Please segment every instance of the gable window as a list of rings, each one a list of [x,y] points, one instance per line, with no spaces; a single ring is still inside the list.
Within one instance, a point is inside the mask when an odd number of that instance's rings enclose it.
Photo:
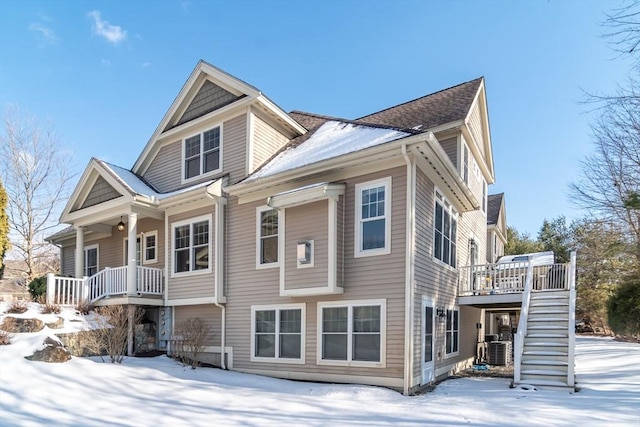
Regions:
[[[318,363],[323,364],[377,366],[384,364],[386,323],[386,303],[383,299],[373,301],[335,302],[318,303],[319,342],[321,346],[318,356]]]
[[[391,188],[391,177],[355,185],[356,197],[356,217],[355,248],[354,253],[355,257],[384,254],[387,254],[391,252],[390,234]]]
[[[268,207],[261,207],[257,209],[257,230],[256,228],[257,239],[256,246],[257,252],[256,256],[257,260],[257,267],[269,267],[278,265],[278,247],[279,215],[279,211]]]
[[[252,351],[251,361],[262,361],[292,363],[304,363],[304,350],[305,304],[287,304],[274,306],[252,306]]]
[[[144,254],[144,258],[143,263],[146,264],[157,263],[157,246],[158,242],[157,235],[157,231],[151,231],[153,232],[144,233],[143,238],[143,242],[144,248],[143,250]]]
[[[211,217],[205,216],[186,221],[177,222],[172,225],[173,257],[173,274],[182,274],[192,272],[210,272],[211,268],[209,259],[210,249],[210,240]]]
[[[452,356],[458,354],[459,338],[459,311],[455,309],[446,309],[446,331],[445,335],[446,339],[446,356]]]
[[[98,271],[99,266],[98,261],[98,253],[99,245],[92,245],[84,247],[84,275],[88,277],[95,275]]]
[[[456,249],[457,227],[457,213],[448,201],[444,197],[441,193],[436,190],[435,207],[434,234],[434,257],[439,260],[456,269]]]
[[[219,171],[221,168],[221,127],[219,126],[203,132],[199,134],[185,139],[183,144],[184,174],[184,180],[188,180],[203,175]]]

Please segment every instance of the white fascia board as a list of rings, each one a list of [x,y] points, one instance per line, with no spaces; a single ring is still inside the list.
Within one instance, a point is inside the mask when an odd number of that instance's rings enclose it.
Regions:
[[[257,101],[265,107],[272,112],[281,120],[294,130],[300,135],[305,134],[308,130],[302,126],[294,120],[284,111],[276,104],[268,98],[262,94],[257,97]]]
[[[125,196],[66,214],[61,218],[61,222],[72,224],[76,226],[82,226],[105,221],[121,215],[125,212],[129,212],[131,208],[132,198],[130,197]]]
[[[309,203],[330,198],[337,200],[339,196],[344,194],[345,188],[345,184],[320,183],[312,185],[274,195],[267,199],[267,205],[273,208],[286,208]]]
[[[296,289],[285,289],[280,291],[280,296],[295,297],[320,296],[323,295],[337,295],[345,293],[342,287],[333,287],[327,286],[325,287],[302,288]]]

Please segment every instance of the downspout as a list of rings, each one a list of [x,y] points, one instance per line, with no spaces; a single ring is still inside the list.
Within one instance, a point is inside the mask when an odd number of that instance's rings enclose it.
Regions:
[[[215,201],[216,210],[215,213],[215,233],[216,251],[214,260],[215,266],[215,286],[214,305],[221,309],[221,343],[220,358],[221,368],[226,370],[225,352],[226,342],[226,306],[223,305],[224,299],[222,295],[223,288],[224,268],[224,233],[226,197],[222,197],[222,194],[217,194],[211,193],[208,187],[205,195]]]
[[[404,381],[403,394],[408,396],[413,382],[413,366],[414,362],[413,351],[413,302],[414,298],[413,285],[414,241],[414,214],[415,180],[413,174],[413,162],[408,153],[406,143],[401,146],[403,156],[407,165],[406,200],[406,215],[405,270],[405,325],[404,348]]]

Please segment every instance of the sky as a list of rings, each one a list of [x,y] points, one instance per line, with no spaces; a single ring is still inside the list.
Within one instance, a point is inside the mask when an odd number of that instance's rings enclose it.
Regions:
[[[585,215],[568,201],[568,184],[578,180],[582,161],[593,149],[590,126],[596,115],[584,102],[586,92],[611,93],[627,79],[631,61],[616,56],[602,36],[605,14],[626,3],[615,0],[465,1],[246,1],[36,1],[0,0],[0,107],[3,113],[13,105],[53,125],[62,146],[74,154],[67,164],[80,175],[93,156],[130,169],[200,58],[257,87],[285,111],[300,110],[344,118],[356,118],[484,75],[486,83],[496,180],[489,193],[505,192],[508,224],[535,237],[543,221],[565,215],[569,220]]]
[[[611,338],[580,336],[576,339],[576,380],[580,390],[576,393],[544,387],[509,389],[510,379],[473,377],[452,379],[439,383],[433,391],[416,396],[407,397],[389,389],[371,386],[328,384],[290,381],[212,368],[191,369],[165,356],[150,358],[126,358],[121,365],[101,361],[99,357],[73,357],[65,363],[34,362],[24,358],[43,348],[46,337],[89,329],[95,325],[95,313],[81,317],[75,310],[66,308],[58,315],[40,313],[41,307],[33,302],[24,314],[7,314],[8,303],[0,301],[0,323],[5,317],[36,318],[46,323],[56,321],[59,315],[65,320],[62,329],[43,328],[40,332],[14,334],[11,345],[0,345],[0,422],[3,427],[56,426],[239,426],[281,426],[285,425],[324,426],[424,426],[459,427],[465,425],[507,427],[520,426],[592,427],[635,426],[640,416],[640,344],[617,342]]]

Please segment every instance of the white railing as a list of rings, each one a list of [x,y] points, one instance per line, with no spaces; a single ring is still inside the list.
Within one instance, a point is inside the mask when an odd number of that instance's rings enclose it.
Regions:
[[[63,305],[76,305],[87,300],[93,302],[108,296],[125,295],[128,291],[127,266],[112,268],[105,268],[91,277],[79,278],[69,278],[57,276],[51,274],[47,275],[47,302]],[[139,295],[162,295],[164,291],[163,284],[163,270],[155,268],[136,266],[136,285],[135,292]]]
[[[163,270],[161,269],[137,266],[137,292],[143,294],[163,295]]]
[[[571,252],[568,276],[569,302],[568,343],[568,361],[567,382],[568,386],[575,386],[575,371],[574,373],[575,365],[574,363],[575,359],[575,318],[576,296],[576,290],[575,285],[576,275],[577,255],[575,251]]]
[[[85,278],[78,278],[58,277],[51,273],[47,274],[47,302],[52,304],[63,305],[69,305],[74,306],[85,300],[88,294],[88,290]]]
[[[529,270],[529,262],[513,262],[511,263],[504,263],[459,267],[459,296],[484,295],[511,293],[521,293],[525,291],[526,277]],[[553,264],[549,265],[535,266],[531,268],[532,280],[531,286],[533,290],[568,289],[569,280],[571,268],[569,264]]]
[[[522,303],[518,325],[516,334],[514,338],[514,382],[519,383],[521,379],[521,365],[524,347],[524,339],[527,334],[527,327],[529,308],[534,275],[534,266],[528,266],[522,298]]]

